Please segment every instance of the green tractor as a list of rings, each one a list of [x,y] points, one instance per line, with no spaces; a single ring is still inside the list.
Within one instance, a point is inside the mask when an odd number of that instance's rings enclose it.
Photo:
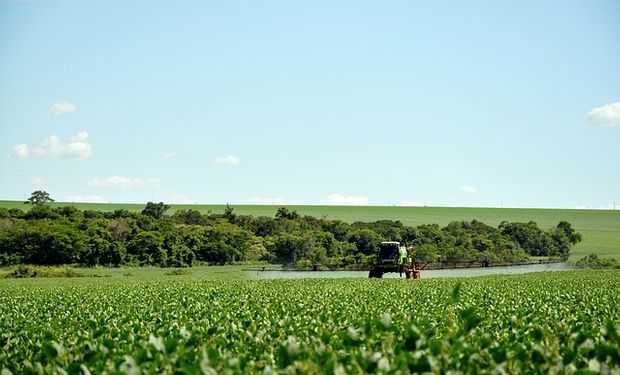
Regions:
[[[396,272],[400,273],[400,277],[404,273],[407,279],[420,279],[420,271],[419,264],[413,262],[406,246],[401,245],[399,242],[391,241],[381,242],[375,263],[369,273],[369,278],[382,278],[384,273],[392,272]]]

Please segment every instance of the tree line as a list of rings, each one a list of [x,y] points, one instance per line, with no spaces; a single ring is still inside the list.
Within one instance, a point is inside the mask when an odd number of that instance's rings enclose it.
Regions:
[[[221,213],[204,214],[196,210],[180,210],[167,215],[168,205],[150,202],[141,213],[120,209],[110,212],[83,210],[68,206],[54,208],[44,203],[36,203],[28,210],[0,208],[0,266],[19,264],[36,264],[47,265],[66,264],[118,266],[125,265],[184,267],[196,264],[228,264],[244,261],[262,261],[306,267],[320,265],[331,268],[345,268],[354,269],[367,267],[374,259],[380,241],[401,241],[412,247],[415,260],[422,262],[519,262],[534,256],[550,256],[567,257],[571,247],[581,240],[581,236],[565,220],[549,230],[540,229],[536,223],[502,222],[497,228],[478,221],[454,221],[444,227],[434,224],[407,226],[398,221],[387,220],[347,223],[342,221],[301,215],[284,207],[278,209],[274,217],[238,215],[230,205]]]

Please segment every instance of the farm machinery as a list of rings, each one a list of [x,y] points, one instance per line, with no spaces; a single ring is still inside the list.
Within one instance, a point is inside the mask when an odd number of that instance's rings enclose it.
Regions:
[[[381,242],[375,263],[369,273],[369,278],[382,278],[384,273],[393,272],[399,272],[401,277],[404,272],[406,279],[419,279],[421,269],[419,263],[413,261],[413,258],[409,252],[407,246],[401,245],[399,242],[391,241]]]

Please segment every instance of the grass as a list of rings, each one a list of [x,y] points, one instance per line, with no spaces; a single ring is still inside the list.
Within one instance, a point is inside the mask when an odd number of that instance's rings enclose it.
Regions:
[[[29,274],[23,278],[28,278],[30,282],[37,284],[45,284],[49,282],[48,277],[66,278],[69,277],[80,277],[84,280],[94,280],[86,282],[98,282],[102,277],[106,281],[118,281],[122,282],[135,281],[147,281],[164,280],[172,276],[182,275],[185,278],[189,278],[199,280],[218,280],[225,279],[229,280],[246,278],[244,270],[248,266],[235,265],[233,266],[196,266],[189,269],[166,268],[152,267],[122,267],[116,268],[98,267],[88,268],[84,267],[44,266],[17,266],[0,268],[0,287],[3,279],[7,282],[13,282],[9,279],[16,279],[13,275],[20,267],[27,267],[33,275]]]
[[[341,206],[285,206],[291,210],[297,210],[300,214],[352,222],[357,221],[374,221],[384,219],[399,220],[407,225],[416,225],[434,223],[444,225],[454,220],[478,220],[490,225],[497,226],[502,220],[523,222],[534,221],[544,228],[550,228],[562,220],[570,222],[583,236],[583,242],[577,245],[571,252],[571,260],[576,260],[590,254],[596,254],[600,257],[613,257],[620,260],[620,211],[604,210],[502,208],[462,208],[440,207],[392,207],[370,206],[361,207]],[[144,208],[145,204],[120,204],[70,203],[54,202],[54,206],[72,205],[80,209],[107,211],[122,209],[138,212]],[[278,206],[233,205],[235,212],[239,214],[259,216],[274,216]],[[171,211],[194,209],[204,213],[223,213],[225,205],[193,205],[171,205]],[[0,201],[0,207],[26,209],[29,207],[18,201]]]

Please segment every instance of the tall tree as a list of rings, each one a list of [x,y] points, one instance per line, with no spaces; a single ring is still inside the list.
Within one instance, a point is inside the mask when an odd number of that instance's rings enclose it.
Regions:
[[[235,224],[236,220],[236,215],[233,211],[233,207],[231,207],[227,202],[226,207],[224,213],[224,218],[226,218],[230,224]]]
[[[49,193],[45,191],[38,190],[33,192],[32,191],[30,198],[29,198],[23,203],[27,204],[42,205],[55,201],[51,197]]]
[[[290,211],[285,207],[281,207],[277,210],[276,215],[275,215],[277,219],[284,219],[295,220],[300,218],[300,215],[296,212],[298,211]]]
[[[171,206],[166,205],[162,202],[157,203],[149,202],[148,202],[144,210],[141,212],[143,215],[150,216],[156,219],[161,219],[165,213],[170,207]]]

